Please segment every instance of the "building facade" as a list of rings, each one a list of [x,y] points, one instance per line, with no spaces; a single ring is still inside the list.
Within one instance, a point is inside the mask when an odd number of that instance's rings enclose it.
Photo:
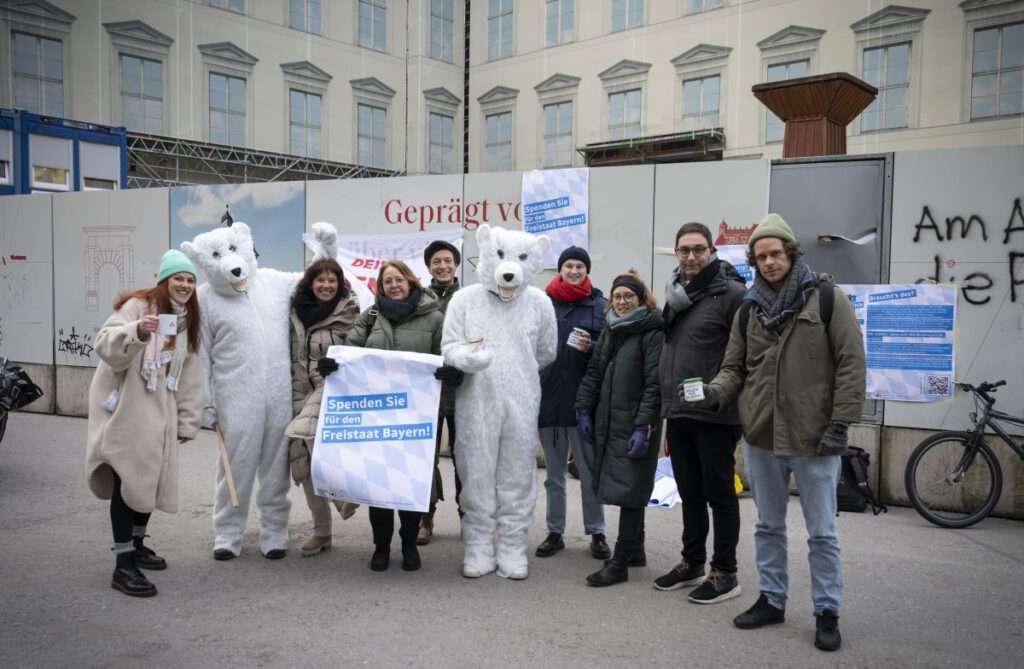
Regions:
[[[301,0],[0,0],[0,106],[127,128],[134,131],[404,171],[411,174],[522,170],[583,165],[582,145],[715,128],[724,136],[723,157],[780,156],[783,125],[749,93],[753,84],[838,71],[848,72],[879,88],[878,99],[847,128],[849,153],[1024,144],[1024,0],[907,0],[907,6],[862,0]]]
[[[462,170],[463,4],[460,0],[54,0],[0,0],[0,107],[19,107],[38,113],[127,128],[131,131],[418,173]]]

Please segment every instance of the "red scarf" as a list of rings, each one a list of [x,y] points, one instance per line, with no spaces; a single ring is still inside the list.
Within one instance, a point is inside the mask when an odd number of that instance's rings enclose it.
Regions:
[[[582,285],[576,286],[568,283],[564,281],[561,275],[556,275],[546,288],[546,292],[554,299],[566,303],[573,303],[578,302],[588,297],[592,294],[592,286],[590,278],[586,277]]]

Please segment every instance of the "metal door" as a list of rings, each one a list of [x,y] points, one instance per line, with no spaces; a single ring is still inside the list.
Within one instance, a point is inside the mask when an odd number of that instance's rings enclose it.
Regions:
[[[830,273],[837,283],[862,284],[879,284],[887,281],[891,195],[892,154],[853,157],[839,156],[772,161],[770,177],[769,211],[780,214],[790,225],[805,254],[805,259],[814,271]]]

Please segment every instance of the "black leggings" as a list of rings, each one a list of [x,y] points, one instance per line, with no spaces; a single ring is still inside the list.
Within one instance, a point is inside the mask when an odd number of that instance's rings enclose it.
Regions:
[[[132,541],[133,526],[146,527],[152,514],[137,512],[128,507],[121,494],[121,479],[117,473],[113,472],[114,487],[110,507],[110,514],[114,543],[127,543]]]

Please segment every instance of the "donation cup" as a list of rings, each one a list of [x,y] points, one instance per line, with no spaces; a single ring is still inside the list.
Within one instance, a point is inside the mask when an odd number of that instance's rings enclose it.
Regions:
[[[175,336],[177,333],[177,325],[178,317],[174,314],[159,314],[159,323],[158,334],[165,336]]]
[[[587,334],[586,330],[579,328],[573,328],[567,339],[567,345],[578,350],[582,335]]]
[[[692,377],[683,380],[684,394],[685,401],[692,402],[698,401],[704,399],[703,386],[703,382],[701,377]]]

